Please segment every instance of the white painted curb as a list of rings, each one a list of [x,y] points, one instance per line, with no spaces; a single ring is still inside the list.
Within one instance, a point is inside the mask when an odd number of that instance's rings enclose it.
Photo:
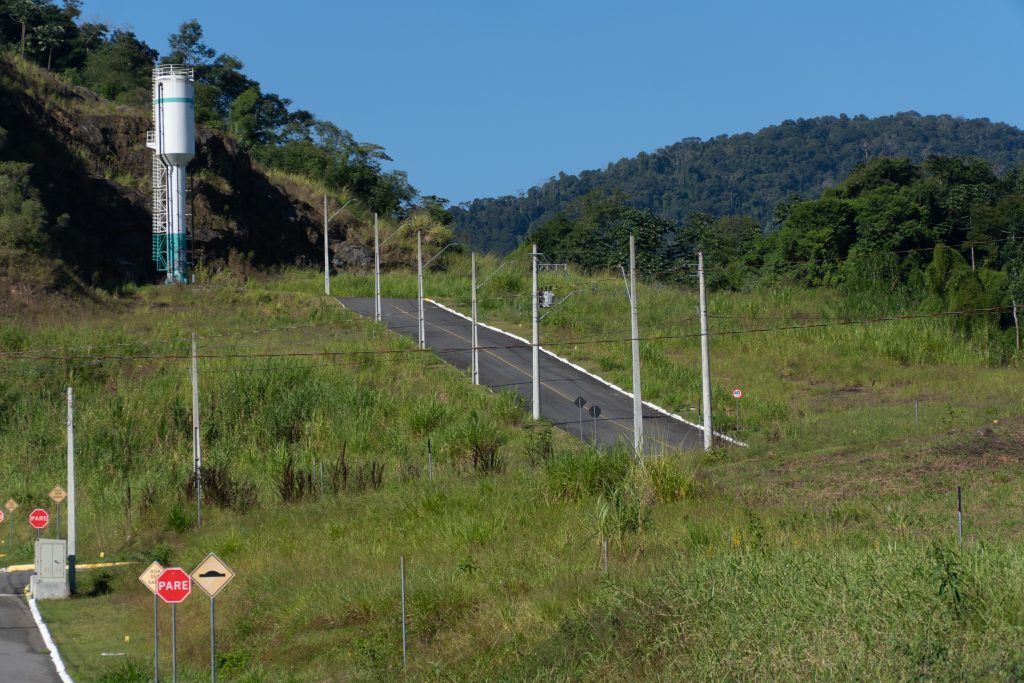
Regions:
[[[42,618],[37,606],[35,598],[29,598],[28,602],[31,613],[41,634],[44,643],[48,649],[52,661],[56,669],[58,675],[63,683],[74,683],[72,678],[69,675],[46,625]]]
[[[539,350],[551,357],[562,362],[587,375],[612,389],[619,392],[632,399],[633,394],[576,364],[540,346]],[[675,419],[691,427],[702,430],[703,426],[691,422],[682,417],[648,401],[642,401],[643,404],[667,416]],[[533,342],[496,327],[478,321],[478,325],[520,341],[531,347]],[[444,310],[471,322],[472,318],[424,296],[424,300]],[[739,441],[719,432],[712,432],[718,437],[737,446],[748,447],[748,444]]]

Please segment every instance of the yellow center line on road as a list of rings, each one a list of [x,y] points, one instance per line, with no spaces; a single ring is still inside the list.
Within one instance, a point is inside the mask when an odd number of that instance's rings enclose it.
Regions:
[[[519,366],[497,355],[490,349],[479,349],[513,368],[532,379],[531,374]],[[464,337],[452,331],[429,322],[424,314],[424,321],[426,325],[471,344],[471,340]],[[574,402],[574,399],[541,380],[540,384],[570,402]],[[632,434],[633,429],[606,418],[605,422],[627,433]],[[389,302],[394,310],[418,321],[418,317],[400,308],[392,302]],[[665,448],[671,450],[670,445],[654,435],[654,441]],[[465,351],[471,352],[471,348]]]

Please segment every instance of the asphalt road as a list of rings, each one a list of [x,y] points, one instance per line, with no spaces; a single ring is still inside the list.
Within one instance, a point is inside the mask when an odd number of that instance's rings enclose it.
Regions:
[[[633,406],[631,397],[606,385],[566,363],[542,352],[540,356],[540,401],[542,418],[569,433],[604,446],[623,442],[633,447]],[[532,398],[532,347],[509,335],[480,326],[478,332],[481,383],[495,390],[515,390],[525,398],[528,405]],[[444,360],[461,369],[469,369],[471,362],[471,322],[428,302],[425,306],[426,344]],[[702,448],[703,442],[700,430],[646,405],[643,410],[644,450],[651,454]],[[417,338],[417,301],[403,299],[382,299],[382,321],[391,329],[413,339]],[[336,298],[340,304],[368,318],[374,318],[373,298]],[[586,413],[593,404],[601,408],[601,416],[595,421]],[[580,395],[586,400],[581,421],[575,401]]]
[[[24,589],[32,572],[10,572],[0,571],[0,680],[21,683],[61,683],[24,597]]]

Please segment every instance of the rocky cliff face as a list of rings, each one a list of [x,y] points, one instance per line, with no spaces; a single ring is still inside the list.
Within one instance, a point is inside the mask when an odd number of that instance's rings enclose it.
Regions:
[[[87,90],[69,87],[50,77],[42,84],[32,75],[22,74],[8,62],[0,60],[0,126],[9,132],[0,159],[33,163],[31,182],[38,189],[51,220],[50,239],[55,256],[65,262],[87,282],[102,286],[127,281],[154,281],[159,278],[151,260],[151,154],[144,143],[150,125],[148,115],[102,102]],[[319,211],[269,179],[232,140],[212,130],[198,129],[196,157],[188,168],[195,260],[216,270],[234,250],[257,266],[317,263],[322,249]]]

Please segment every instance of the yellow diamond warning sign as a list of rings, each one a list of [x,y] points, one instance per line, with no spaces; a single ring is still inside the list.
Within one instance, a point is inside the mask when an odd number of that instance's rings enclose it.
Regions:
[[[67,493],[61,486],[57,485],[50,491],[48,495],[50,499],[54,502],[58,504],[62,502],[67,496]]]
[[[210,553],[191,574],[192,581],[197,585],[213,599],[236,575],[216,554]]]

